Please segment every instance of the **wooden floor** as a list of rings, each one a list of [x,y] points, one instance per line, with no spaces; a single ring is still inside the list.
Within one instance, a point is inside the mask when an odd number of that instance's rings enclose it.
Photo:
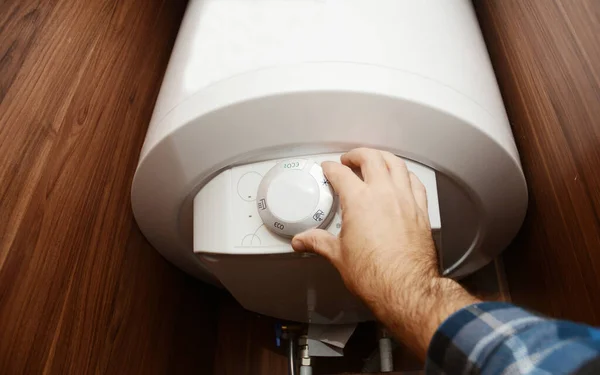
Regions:
[[[0,5],[0,374],[284,374],[286,357],[282,348],[276,348],[270,331],[273,320],[243,311],[230,297],[185,276],[159,256],[141,235],[132,217],[129,200],[131,181],[152,109],[185,6],[183,0],[1,0]],[[513,300],[548,314],[600,325],[600,52],[600,3],[596,0],[479,0],[475,3],[508,110],[530,188],[530,208],[523,230],[504,258]],[[353,357],[342,360],[327,360],[316,363],[317,374],[358,370],[375,340],[374,327],[364,326],[348,344]],[[466,280],[479,294],[496,297],[498,288],[485,284],[492,267]],[[420,367],[401,347],[396,359],[404,370]]]

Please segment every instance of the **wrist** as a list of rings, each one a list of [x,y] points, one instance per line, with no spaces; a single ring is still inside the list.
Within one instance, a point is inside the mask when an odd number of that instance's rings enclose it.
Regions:
[[[465,307],[475,303],[481,302],[479,299],[473,296],[468,292],[456,281],[448,278],[439,277],[432,281],[431,304],[431,314],[426,316],[422,324],[427,327],[427,345],[441,324],[453,314]]]
[[[425,280],[421,277],[410,281],[408,277],[401,286],[389,291],[385,304],[378,306],[371,306],[377,318],[392,331],[398,339],[413,349],[415,353],[424,358],[430,341],[439,326],[454,313],[463,308],[480,301],[472,296],[461,286],[456,281],[437,276]]]

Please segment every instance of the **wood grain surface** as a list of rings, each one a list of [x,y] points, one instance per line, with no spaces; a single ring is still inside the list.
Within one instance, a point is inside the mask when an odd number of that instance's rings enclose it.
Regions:
[[[474,2],[498,79],[521,158],[529,189],[529,210],[522,230],[504,257],[511,294],[513,301],[552,316],[600,325],[600,2],[596,0],[483,0]]]
[[[2,0],[0,4],[0,374],[130,374],[211,373],[216,336],[215,293],[168,264],[144,239],[133,220],[130,205],[130,187],[137,160],[161,81],[185,6],[184,0],[102,0],[61,1]]]

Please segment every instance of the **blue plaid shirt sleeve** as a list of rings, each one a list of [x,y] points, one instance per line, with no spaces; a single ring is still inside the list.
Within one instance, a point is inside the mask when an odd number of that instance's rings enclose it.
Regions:
[[[486,302],[469,306],[455,313],[438,328],[429,346],[425,369],[427,374],[594,374],[600,374],[600,330],[589,326],[565,321],[550,320],[533,314],[511,304],[495,302]]]

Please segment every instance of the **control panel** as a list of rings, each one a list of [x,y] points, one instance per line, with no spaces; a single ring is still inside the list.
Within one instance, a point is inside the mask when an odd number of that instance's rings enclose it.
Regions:
[[[341,211],[335,193],[324,175],[320,165],[324,161],[340,161],[341,153],[306,156],[260,162],[239,166],[223,171],[199,191],[194,200],[194,251],[203,253],[236,254],[270,254],[292,252],[290,241],[295,234],[313,228],[322,228],[337,236],[342,228]],[[428,207],[431,226],[435,236],[441,227],[435,173],[431,168],[406,160],[408,169],[417,175],[426,187],[429,203]]]

